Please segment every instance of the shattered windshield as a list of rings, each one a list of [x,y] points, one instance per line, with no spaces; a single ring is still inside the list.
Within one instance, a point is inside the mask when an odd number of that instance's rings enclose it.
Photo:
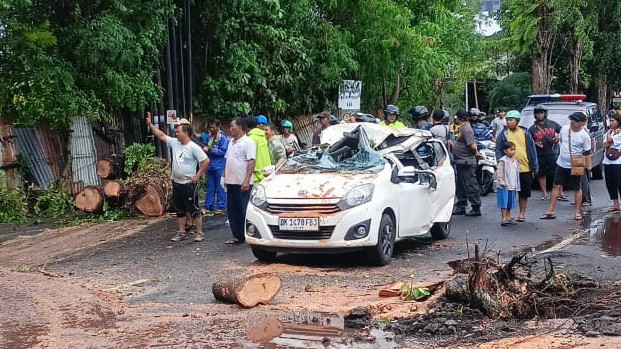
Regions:
[[[344,132],[342,138],[333,144],[327,147],[314,148],[290,159],[286,163],[278,172],[287,174],[306,173],[340,172],[345,173],[377,173],[383,169],[385,162],[381,155],[370,146],[366,134],[362,128],[358,127],[351,132]]]

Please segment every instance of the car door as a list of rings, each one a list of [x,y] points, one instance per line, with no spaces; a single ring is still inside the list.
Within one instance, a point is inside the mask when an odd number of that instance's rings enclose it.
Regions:
[[[604,141],[605,128],[603,124],[603,120],[600,112],[597,106],[593,105],[588,108],[588,116],[587,127],[589,131],[592,141],[592,166],[598,166],[603,159],[604,155],[603,141]]]
[[[429,183],[423,183],[417,175],[411,175],[411,176],[395,178],[396,186],[394,194],[398,203],[397,222],[398,220],[398,237],[404,237],[421,235],[427,232],[430,227],[430,210]],[[424,169],[424,162],[411,150],[407,150],[395,165],[396,167],[395,171],[397,172],[406,166],[412,166],[417,169]]]
[[[434,164],[430,170],[435,174],[437,185],[437,189],[429,191],[430,203],[430,222],[440,221],[444,222],[446,218],[437,216],[446,209],[447,205],[452,204],[454,200],[455,186],[455,179],[454,171],[447,153],[447,151],[441,141],[435,140],[429,142],[429,148],[433,150]],[[452,206],[451,208],[447,211],[452,211]]]

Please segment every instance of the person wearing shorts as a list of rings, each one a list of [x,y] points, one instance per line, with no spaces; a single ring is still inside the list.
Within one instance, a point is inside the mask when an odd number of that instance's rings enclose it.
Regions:
[[[186,214],[190,216],[197,229],[196,233],[195,242],[200,242],[204,240],[204,234],[202,226],[202,216],[198,204],[196,193],[196,184],[201,177],[205,172],[209,164],[209,160],[207,156],[200,146],[192,141],[190,137],[193,132],[189,123],[179,123],[175,129],[175,138],[168,136],[152,124],[151,114],[147,112],[146,122],[153,134],[161,141],[166,143],[168,147],[172,152],[171,160],[172,164],[171,178],[173,182],[172,204],[177,216],[177,221],[178,225],[176,235],[170,240],[174,242],[186,239],[188,234],[186,230]]]
[[[503,158],[504,154],[502,148],[506,141],[509,141],[515,145],[516,152],[515,157],[519,164],[519,170],[520,190],[518,195],[519,213],[516,222],[525,222],[525,213],[528,199],[531,195],[532,182],[534,174],[538,172],[539,166],[534,141],[530,133],[524,128],[519,126],[519,121],[521,117],[520,111],[512,110],[507,113],[505,118],[507,126],[498,136],[496,142],[495,154],[497,159]]]
[[[569,188],[574,190],[574,199],[576,203],[582,202],[582,191],[580,185],[581,175],[571,175],[571,155],[589,155],[591,150],[591,140],[589,135],[582,127],[586,120],[586,115],[582,112],[575,112],[569,115],[570,124],[562,127],[560,133],[560,151],[554,178],[553,189],[548,210],[539,219],[552,219],[556,218],[555,206],[560,195],[563,187]],[[575,205],[574,220],[582,220],[581,205]]]
[[[556,161],[558,157],[559,150],[558,143],[561,126],[554,121],[547,118],[547,108],[542,105],[536,105],[534,109],[535,122],[528,130],[535,142],[537,155],[539,165],[538,180],[541,192],[541,200],[549,200],[547,189],[547,177],[553,178],[556,168]]]

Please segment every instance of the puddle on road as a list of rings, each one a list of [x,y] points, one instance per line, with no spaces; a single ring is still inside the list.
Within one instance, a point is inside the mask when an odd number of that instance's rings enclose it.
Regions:
[[[295,348],[333,348],[337,349],[354,348],[366,349],[377,348],[395,348],[399,346],[394,341],[394,334],[379,329],[363,330],[358,331],[344,328],[344,317],[336,314],[305,312],[294,312],[268,318],[263,320],[249,330],[246,335],[246,340],[260,344],[260,348],[274,349]]]
[[[598,242],[602,251],[611,256],[621,256],[621,214],[617,214],[612,215],[608,215],[600,219],[595,219],[591,221],[589,229],[590,238]]]

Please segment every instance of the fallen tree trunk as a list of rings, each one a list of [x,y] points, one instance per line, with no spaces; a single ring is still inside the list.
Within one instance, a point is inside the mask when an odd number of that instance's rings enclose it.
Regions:
[[[147,184],[145,188],[144,194],[135,202],[135,206],[138,211],[147,216],[154,217],[160,216],[165,213],[166,205],[166,201],[161,191],[153,184]]]
[[[125,187],[121,182],[117,181],[109,181],[104,185],[103,189],[104,195],[108,198],[118,199],[119,198],[125,195],[127,191]]]
[[[99,160],[97,164],[97,174],[100,178],[105,179],[114,179],[122,177],[123,165],[123,159],[115,156],[111,156],[113,157]]]
[[[273,300],[279,291],[282,285],[282,280],[278,275],[269,273],[262,273],[249,276],[242,276],[226,277],[216,280],[212,285],[212,292],[215,298],[219,300],[235,303],[247,308],[253,307],[259,304],[267,304]]]
[[[98,187],[91,186],[87,186],[75,197],[74,204],[77,209],[82,211],[89,212],[96,212],[100,211],[103,207],[104,201],[104,197]]]

